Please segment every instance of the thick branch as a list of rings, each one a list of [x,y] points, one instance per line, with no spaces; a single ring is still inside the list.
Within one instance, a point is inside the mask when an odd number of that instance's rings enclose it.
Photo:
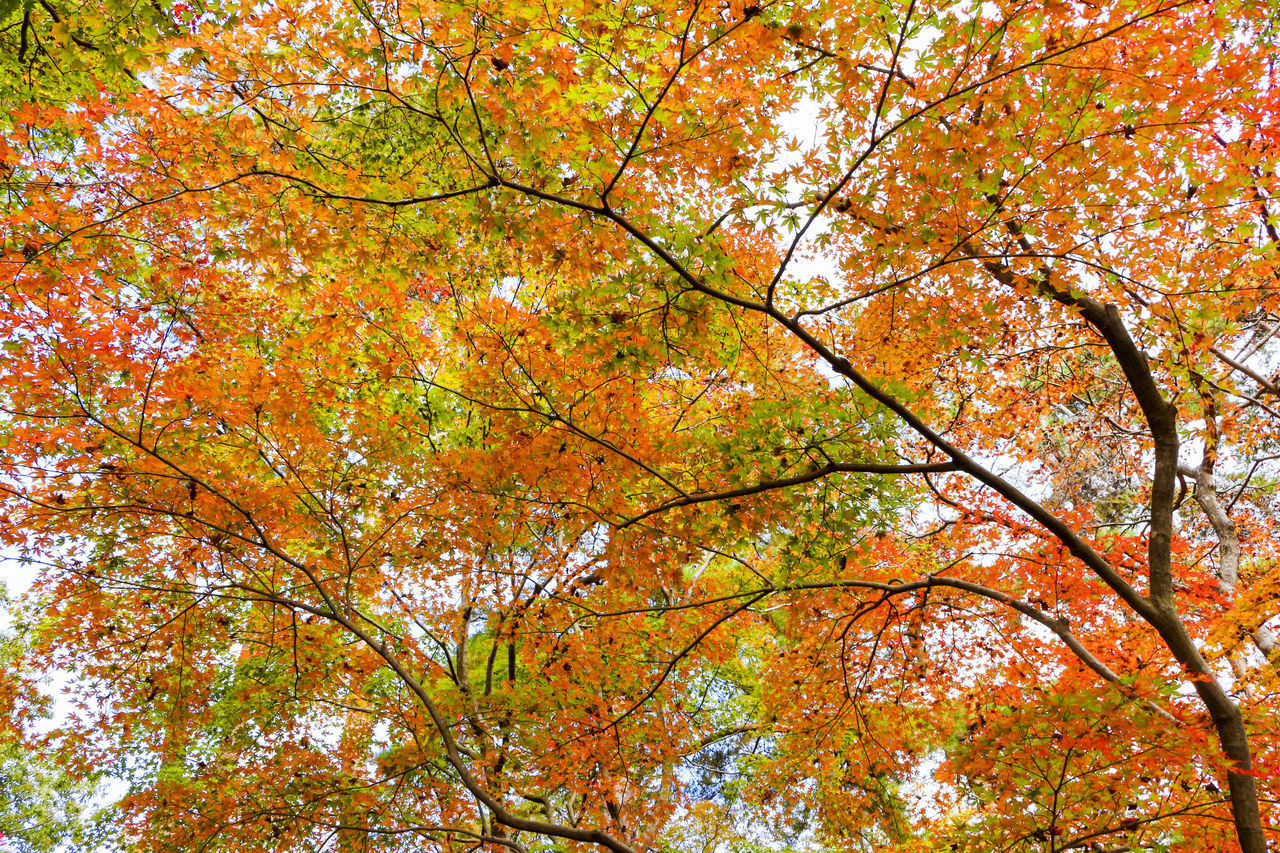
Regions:
[[[1134,610],[1156,629],[1177,661],[1187,670],[1196,693],[1209,713],[1225,756],[1233,763],[1227,778],[1238,837],[1245,853],[1261,853],[1267,849],[1261,822],[1249,740],[1238,705],[1227,694],[1178,615],[1173,589],[1172,564],[1172,533],[1178,449],[1176,406],[1164,400],[1144,353],[1135,344],[1114,305],[1101,303],[1086,295],[1061,290],[1051,285],[1049,268],[1042,267],[1039,278],[1031,282],[1041,293],[1063,305],[1077,309],[1110,347],[1147,421],[1156,445],[1150,504],[1151,517],[1148,540],[1149,600],[1140,596],[1141,604],[1130,603]],[[998,280],[1012,288],[1023,282],[1006,265],[987,259],[981,263]],[[1026,249],[1031,249],[1016,221],[1004,224]],[[962,248],[967,252],[972,248],[967,242]]]
[[[1263,391],[1275,395],[1280,395],[1280,388],[1273,382],[1250,368],[1241,362],[1229,356],[1216,347],[1212,347],[1211,352],[1227,365],[1247,376],[1258,384]]]
[[[1179,466],[1179,474],[1192,478],[1195,483],[1194,499],[1204,512],[1214,530],[1219,544],[1217,577],[1219,590],[1228,601],[1233,601],[1237,595],[1240,553],[1239,538],[1236,526],[1222,506],[1213,483],[1212,467],[1202,463],[1200,467]],[[1255,645],[1269,659],[1273,659],[1277,650],[1277,638],[1271,630],[1262,624],[1252,634]]]
[[[929,473],[940,473],[958,470],[953,463],[926,463],[901,465],[866,463],[838,463],[834,462],[791,477],[765,480],[751,485],[717,492],[696,493],[658,505],[620,524],[619,528],[624,528],[657,514],[679,507],[743,497],[809,483],[837,473],[860,473],[890,475]]]

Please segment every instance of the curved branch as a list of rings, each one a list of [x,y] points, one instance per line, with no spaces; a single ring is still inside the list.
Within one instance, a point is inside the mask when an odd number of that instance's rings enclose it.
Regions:
[[[777,591],[830,589],[837,588],[856,588],[880,591],[887,596],[895,596],[936,587],[949,587],[970,593],[1005,605],[1053,632],[1076,657],[1104,681],[1115,687],[1127,696],[1134,698],[1133,692],[1120,677],[1087,649],[1070,631],[1066,620],[1056,618],[1035,607],[1000,590],[970,581],[933,574],[915,581],[892,583],[858,580],[800,584],[778,587]],[[1152,702],[1146,700],[1147,707],[1167,720],[1176,721],[1175,717]]]
[[[927,473],[942,473],[959,470],[953,463],[925,463],[900,465],[868,463],[837,463],[833,462],[805,473],[785,478],[763,480],[755,484],[717,492],[696,493],[658,505],[618,525],[619,528],[625,528],[658,514],[680,507],[753,495],[775,490],[788,488],[822,479],[836,473],[859,473],[889,475],[901,475]]]

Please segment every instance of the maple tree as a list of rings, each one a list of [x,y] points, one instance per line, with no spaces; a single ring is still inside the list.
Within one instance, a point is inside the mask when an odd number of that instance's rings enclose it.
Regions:
[[[19,615],[25,648],[7,663],[8,742],[55,755],[70,779],[107,768],[130,787],[116,809],[124,843],[137,849],[550,850],[1171,850],[1268,849],[1280,748],[1276,636],[1277,331],[1275,14],[1264,4],[1192,2],[614,2],[96,3],[39,0],[0,7],[0,175],[5,183],[0,542],[42,570]],[[66,718],[50,733],[30,724],[43,702],[31,672],[69,672]]]

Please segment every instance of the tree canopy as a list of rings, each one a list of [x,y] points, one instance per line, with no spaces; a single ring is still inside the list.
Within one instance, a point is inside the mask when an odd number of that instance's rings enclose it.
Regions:
[[[1275,203],[1280,112],[1275,7],[1232,0],[726,0],[356,0],[346,3],[11,0],[0,5],[0,338],[0,545],[41,572],[18,609],[0,761],[55,761],[68,781],[106,770],[129,788],[114,810],[120,844],[135,850],[702,853],[785,851],[1264,851],[1275,832],[1280,749],[1278,545],[1280,294]],[[70,680],[56,727],[35,726],[41,672]]]

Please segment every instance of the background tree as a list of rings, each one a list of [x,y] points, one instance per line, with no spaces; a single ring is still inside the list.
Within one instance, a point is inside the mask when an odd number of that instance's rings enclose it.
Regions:
[[[83,10],[46,2],[7,7],[3,33],[10,117],[0,147],[5,195],[4,543],[47,567],[23,617],[35,644],[21,665],[75,672],[82,709],[58,734],[67,757],[129,780],[119,813],[126,834],[152,849],[611,849],[834,845],[854,849],[1267,849],[1276,746],[1273,666],[1276,298],[1274,24],[1266,7],[1165,1],[1152,3],[839,3],[188,5]]]
[[[42,674],[23,667],[23,642],[6,631],[0,633],[0,658],[10,679],[1,689],[8,714],[0,731],[0,850],[16,853],[49,853],[56,850],[117,849],[109,816],[97,814],[97,807],[107,798],[99,784],[100,774],[69,771],[58,763],[56,754],[41,737],[36,721],[47,727],[51,703],[36,687]],[[10,603],[4,584],[0,584],[0,615],[4,615]]]

